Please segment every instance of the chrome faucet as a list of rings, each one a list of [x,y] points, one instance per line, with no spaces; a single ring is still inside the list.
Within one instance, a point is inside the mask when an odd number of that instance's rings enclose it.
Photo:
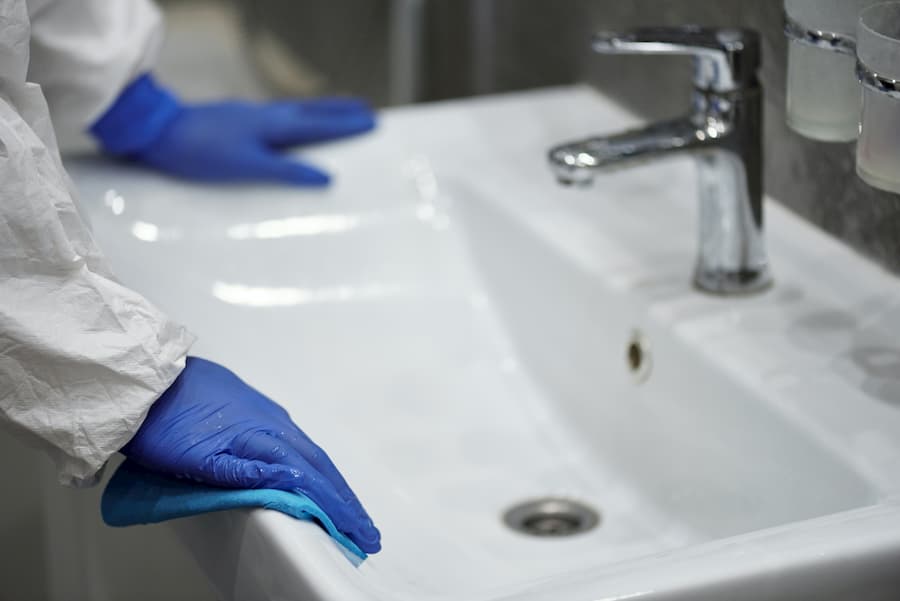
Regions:
[[[694,283],[701,291],[725,295],[754,293],[767,288],[771,282],[763,236],[762,164],[761,133],[761,90],[756,73],[760,63],[758,34],[748,29],[712,29],[689,26],[676,28],[645,28],[619,33],[600,32],[593,38],[593,51],[605,54],[667,54],[692,56],[694,64],[692,108],[686,117],[611,136],[595,137],[553,148],[549,154],[550,164],[558,180],[564,184],[589,184],[602,170],[682,151],[693,153],[697,160],[699,179],[699,255],[695,269]]]

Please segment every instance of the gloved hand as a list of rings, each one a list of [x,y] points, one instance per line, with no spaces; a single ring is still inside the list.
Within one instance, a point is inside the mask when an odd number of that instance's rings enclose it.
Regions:
[[[368,554],[380,551],[380,534],[354,494],[323,450],[313,443],[293,422],[283,408],[242,381],[231,371],[215,363],[195,357],[188,357],[185,369],[153,405],[139,430],[121,451],[127,457],[148,469],[217,486],[232,488],[268,488],[302,492],[322,508],[338,528]]]
[[[289,147],[344,137],[371,130],[375,124],[374,113],[364,101],[350,98],[329,98],[261,103],[238,101],[228,101],[191,105],[182,103],[167,90],[158,85],[150,75],[143,75],[124,90],[112,106],[89,130],[106,152],[150,166],[168,174],[201,181],[276,181],[299,185],[321,186],[330,183],[329,175],[314,167],[286,156],[279,151]]]

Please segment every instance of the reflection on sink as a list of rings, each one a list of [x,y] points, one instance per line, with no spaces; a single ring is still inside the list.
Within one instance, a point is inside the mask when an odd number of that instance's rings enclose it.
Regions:
[[[317,165],[356,165],[330,191],[198,188],[88,162],[72,168],[99,239],[120,277],[200,335],[195,352],[226,364],[282,404],[340,466],[383,532],[383,551],[355,568],[319,529],[273,512],[217,513],[177,521],[174,525],[224,599],[316,599],[350,601],[642,599],[664,601],[798,599],[828,599],[863,587],[877,599],[892,599],[900,545],[900,410],[877,395],[893,394],[890,386],[867,392],[873,381],[891,382],[891,334],[900,322],[898,283],[770,202],[768,247],[779,270],[773,290],[754,298],[722,299],[700,294],[689,285],[696,192],[692,164],[678,159],[610,175],[592,191],[561,191],[547,174],[541,149],[586,130],[617,130],[635,119],[591,90],[565,88],[387,112],[376,135],[311,152]],[[569,537],[532,537],[506,527],[504,514],[521,503],[549,497],[579,501],[601,516],[596,527]],[[151,241],[130,231],[137,222],[156,226]],[[566,530],[566,517],[535,527]],[[122,201],[105,203],[110,185]]]
[[[592,452],[585,459],[584,469],[610,470],[693,541],[725,537],[874,503],[874,491],[848,465],[745,388],[719,371],[704,355],[704,349],[691,346],[648,318],[633,296],[618,294],[607,284],[528,231],[515,219],[469,191],[456,198],[456,205],[463,214],[476,262],[484,271],[484,279],[527,371],[541,384],[544,395],[554,403],[557,414]],[[652,374],[636,386],[626,364],[627,348],[633,332],[638,330],[653,353]]]

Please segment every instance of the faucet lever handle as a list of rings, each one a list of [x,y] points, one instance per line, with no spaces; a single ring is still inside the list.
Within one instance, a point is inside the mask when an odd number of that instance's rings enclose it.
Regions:
[[[676,27],[650,27],[616,32],[602,31],[595,34],[592,41],[592,47],[595,52],[603,54],[666,54],[690,56],[694,58],[694,85],[700,89],[718,92],[729,92],[758,85],[756,73],[760,63],[758,33],[748,29],[724,29],[693,26]]]

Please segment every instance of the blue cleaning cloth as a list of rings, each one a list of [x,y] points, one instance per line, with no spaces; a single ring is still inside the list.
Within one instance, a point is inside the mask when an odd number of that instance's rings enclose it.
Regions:
[[[368,556],[354,543],[337,529],[331,520],[319,506],[303,494],[271,489],[230,489],[206,486],[192,481],[172,478],[145,469],[131,461],[127,460],[122,463],[105,488],[101,502],[101,514],[106,525],[117,527],[161,522],[171,519],[236,508],[263,508],[276,510],[301,520],[313,520],[319,523],[335,540],[360,559],[364,559]]]

